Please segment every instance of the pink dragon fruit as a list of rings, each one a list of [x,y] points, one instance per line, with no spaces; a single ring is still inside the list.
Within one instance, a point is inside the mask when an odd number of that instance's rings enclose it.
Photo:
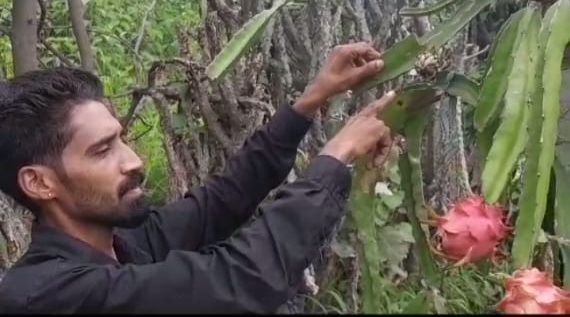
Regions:
[[[497,305],[497,310],[506,314],[570,314],[570,292],[564,290],[554,285],[551,277],[535,268],[529,269],[522,269],[515,272],[512,277],[508,278],[505,283],[506,293],[503,299]]]
[[[482,196],[472,196],[456,202],[445,216],[439,216],[433,213],[429,216],[433,219],[429,222],[438,228],[435,234],[435,247],[432,246],[434,252],[439,255],[456,263],[455,266],[459,266],[467,263],[472,263],[487,259],[491,259],[494,264],[499,256],[506,256],[498,247],[499,243],[503,241],[508,236],[512,229],[505,224],[502,208],[498,206],[494,206],[487,204]]]

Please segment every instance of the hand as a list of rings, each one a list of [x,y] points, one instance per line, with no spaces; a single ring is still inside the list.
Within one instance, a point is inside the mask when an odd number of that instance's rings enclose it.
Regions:
[[[313,81],[306,89],[303,95],[294,106],[298,111],[309,116],[313,115],[320,107],[326,103],[328,99],[336,95],[353,89],[359,86],[382,70],[384,63],[380,60],[381,54],[374,49],[370,44],[363,42],[350,44],[337,46],[333,48],[320,72]]]
[[[346,164],[352,163],[357,158],[364,155],[370,155],[374,158],[376,158],[388,155],[390,145],[392,144],[390,128],[386,126],[382,120],[378,119],[378,114],[394,101],[396,96],[394,92],[391,91],[378,100],[369,105],[357,114],[350,118],[345,126],[339,131],[337,135],[326,144],[321,152],[322,155],[328,155],[333,157]]]

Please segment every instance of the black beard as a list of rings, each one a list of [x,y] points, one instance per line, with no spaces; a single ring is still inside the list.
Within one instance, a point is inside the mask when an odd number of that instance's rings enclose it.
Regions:
[[[115,227],[129,229],[135,228],[139,226],[147,219],[150,214],[151,210],[143,196],[128,206],[127,210],[117,210],[122,207],[119,207],[115,210],[110,210],[88,213],[88,220],[107,227]]]

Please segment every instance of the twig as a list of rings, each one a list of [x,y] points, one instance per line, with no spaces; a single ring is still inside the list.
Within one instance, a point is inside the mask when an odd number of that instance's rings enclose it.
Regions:
[[[187,72],[190,82],[194,91],[199,108],[207,123],[207,128],[215,137],[222,147],[228,156],[234,153],[231,140],[224,131],[218,120],[218,115],[212,108],[207,93],[208,89],[205,85],[205,82],[200,80],[200,77],[197,73],[195,67],[190,67]]]
[[[127,130],[128,125],[129,126],[134,114],[135,114],[136,110],[139,109],[142,104],[144,104],[148,97],[147,95],[141,94],[135,92],[134,94],[133,92],[133,98],[131,101],[131,105],[128,110],[126,115],[120,120],[123,127],[123,129]]]
[[[142,137],[150,132],[153,128],[152,126],[148,126],[147,129],[142,132],[134,137],[130,139],[129,138],[129,142],[135,142]]]
[[[142,20],[137,39],[134,49],[134,52],[137,56],[143,39],[146,27],[146,23],[149,15],[150,13],[154,8],[157,2],[158,1],[154,0],[153,1],[146,10]]]
[[[486,47],[481,50],[477,51],[477,52],[467,56],[463,57],[463,61],[467,61],[468,60],[476,57],[483,54],[489,50],[490,49],[490,45],[487,45]]]
[[[38,0],[38,4],[40,8],[40,17],[37,28],[37,36],[39,40],[42,37],[41,34],[42,31],[46,21],[47,15],[47,9],[45,0]]]
[[[565,238],[553,235],[547,234],[546,235],[547,239],[557,242],[558,244],[570,247],[570,239]]]
[[[43,39],[39,40],[43,46],[49,51],[53,54],[62,62],[69,67],[76,67],[76,65],[70,60],[61,53],[54,48],[50,43]]]

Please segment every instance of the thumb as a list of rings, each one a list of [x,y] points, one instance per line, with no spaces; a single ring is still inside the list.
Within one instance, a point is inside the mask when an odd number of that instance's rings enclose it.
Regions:
[[[379,116],[387,106],[391,104],[396,98],[396,93],[392,90],[387,93],[379,99],[375,101],[363,109],[360,113],[361,115],[366,116]]]
[[[375,75],[383,69],[384,65],[384,61],[379,59],[375,59],[367,62],[363,65],[355,68],[351,70],[351,77],[357,81],[361,81],[363,79],[371,77]]]

